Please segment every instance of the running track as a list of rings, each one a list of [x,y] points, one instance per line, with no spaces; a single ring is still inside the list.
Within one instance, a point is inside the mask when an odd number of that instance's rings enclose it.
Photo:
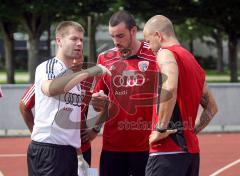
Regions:
[[[201,150],[201,155],[200,176],[240,176],[240,133],[229,133],[227,134],[203,134],[199,135],[199,138]],[[24,138],[0,138],[0,176],[27,176],[26,155],[27,147],[30,140],[27,136]],[[92,167],[98,167],[100,150],[101,150],[101,135],[93,141],[92,146],[93,158]]]

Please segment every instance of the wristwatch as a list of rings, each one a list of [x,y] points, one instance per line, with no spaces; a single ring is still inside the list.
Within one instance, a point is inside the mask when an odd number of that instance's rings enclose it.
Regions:
[[[156,128],[155,128],[157,132],[161,133],[165,133],[167,130],[167,128],[159,128],[157,125]]]
[[[93,131],[97,133],[99,133],[101,129],[101,126],[96,126],[92,128]]]

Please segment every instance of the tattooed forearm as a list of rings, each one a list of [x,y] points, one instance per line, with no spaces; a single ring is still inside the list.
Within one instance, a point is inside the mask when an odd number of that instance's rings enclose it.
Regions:
[[[204,109],[206,109],[209,103],[209,94],[207,93],[203,95],[200,103]]]
[[[210,104],[210,100],[209,102],[210,96],[208,92],[206,92],[202,97],[200,104],[201,104],[204,110],[201,115],[197,122],[196,121],[196,125],[194,130],[196,134],[198,133],[207,126],[213,117],[213,115],[210,110],[209,108],[211,107]]]
[[[197,134],[208,125],[211,120],[213,116],[210,111],[206,109],[206,110],[203,111],[198,122],[196,123],[195,127],[194,132]]]
[[[203,111],[200,117],[198,119],[197,117],[195,128],[194,130],[196,134],[198,133],[206,127],[213,118],[216,113],[217,113],[217,105],[213,96],[211,92],[208,88],[206,83],[205,82],[203,93],[200,104],[203,108]]]

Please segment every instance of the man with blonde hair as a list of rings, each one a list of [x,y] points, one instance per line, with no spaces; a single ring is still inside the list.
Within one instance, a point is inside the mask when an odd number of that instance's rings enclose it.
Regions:
[[[56,27],[56,43],[58,47],[57,52],[55,57],[42,63],[36,68],[35,81],[35,115],[33,128],[31,136],[32,141],[29,145],[27,154],[28,168],[28,172],[29,176],[63,176],[77,176],[78,166],[77,151],[75,150],[81,146],[80,134],[81,92],[80,82],[85,79],[97,75],[101,75],[106,73],[111,74],[105,67],[98,65],[85,70],[74,73],[70,68],[72,68],[74,62],[83,62],[83,43],[84,29],[79,23],[71,21],[63,21]]]
[[[166,75],[167,77],[166,81],[160,86],[171,94],[171,98],[166,101],[160,103],[159,111],[157,118],[153,118],[153,127],[152,132],[149,138],[150,150],[150,155],[146,169],[146,176],[156,176],[160,175],[169,176],[186,176],[188,175],[195,176],[199,175],[199,147],[198,140],[196,135],[205,127],[206,127],[216,113],[217,111],[217,106],[213,96],[207,85],[205,78],[205,73],[191,53],[180,45],[175,35],[172,23],[167,17],[160,15],[156,15],[149,19],[145,25],[143,30],[145,39],[149,44],[151,49],[155,54],[162,74]],[[203,111],[198,119],[197,115],[199,104],[203,107]]]

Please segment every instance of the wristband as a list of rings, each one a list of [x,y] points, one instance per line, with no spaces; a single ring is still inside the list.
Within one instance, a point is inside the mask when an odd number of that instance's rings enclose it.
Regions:
[[[97,127],[93,127],[92,130],[97,133],[99,133],[101,129],[101,127],[99,126],[95,126]]]
[[[159,128],[157,125],[156,128],[155,128],[157,132],[161,133],[165,133],[167,130],[167,128]]]

